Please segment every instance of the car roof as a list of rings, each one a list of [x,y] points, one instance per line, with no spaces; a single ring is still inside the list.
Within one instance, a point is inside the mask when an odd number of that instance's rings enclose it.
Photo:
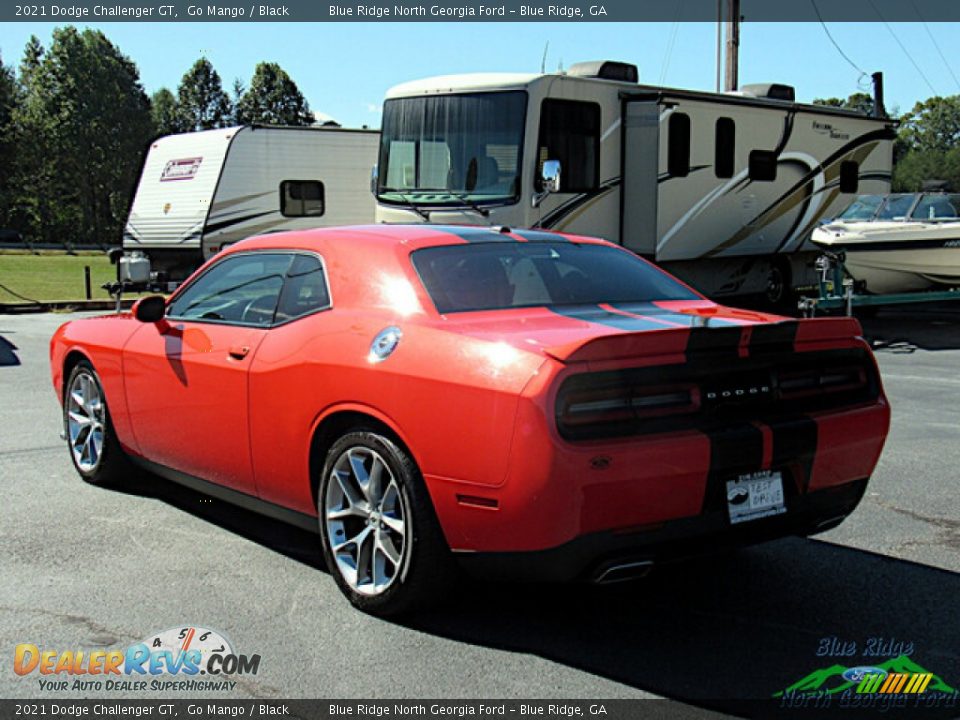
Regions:
[[[229,246],[228,252],[261,249],[299,249],[320,251],[332,246],[362,246],[372,249],[386,249],[391,247],[406,246],[411,251],[425,247],[488,242],[571,242],[593,244],[609,244],[602,239],[565,234],[539,229],[515,229],[507,227],[488,226],[411,224],[377,224],[370,225],[319,228],[307,230],[278,232],[252,237]]]

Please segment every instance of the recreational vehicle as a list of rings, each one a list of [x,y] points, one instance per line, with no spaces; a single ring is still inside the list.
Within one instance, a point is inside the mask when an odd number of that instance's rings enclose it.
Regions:
[[[481,74],[437,77],[403,84],[389,90],[384,104],[379,157],[372,184],[377,198],[377,221],[487,224],[552,229],[605,237],[661,264],[709,295],[720,296],[768,291],[777,300],[791,287],[815,283],[815,250],[808,238],[821,219],[836,215],[860,193],[883,193],[889,190],[894,132],[891,121],[839,109],[796,103],[792,87],[781,85],[747,86],[739,93],[698,92],[639,85],[636,66],[611,61],[576,64],[563,75]]]
[[[246,237],[265,232],[373,222],[375,205],[368,191],[369,168],[376,160],[379,134],[375,131],[332,128],[307,128],[245,126],[166,136],[155,141],[150,147],[123,236],[124,253],[135,258],[139,252],[149,258],[155,281],[180,281],[218,250]]]

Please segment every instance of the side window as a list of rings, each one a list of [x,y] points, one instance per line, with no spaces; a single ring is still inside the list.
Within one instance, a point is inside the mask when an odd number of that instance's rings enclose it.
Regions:
[[[671,177],[685,177],[689,174],[690,166],[691,134],[691,125],[689,116],[683,113],[674,112],[669,116],[668,127],[668,156],[667,160],[668,172]]]
[[[280,210],[282,215],[288,217],[318,217],[323,215],[325,211],[325,196],[323,183],[319,181],[285,180],[280,183]]]
[[[330,299],[322,264],[316,256],[308,255],[296,255],[287,274],[287,278],[281,293],[276,315],[276,322],[284,322],[330,306]]]
[[[734,174],[735,162],[735,125],[734,120],[728,117],[721,117],[716,120],[715,131],[715,177],[720,178],[732,178]]]
[[[859,169],[859,164],[854,161],[844,161],[840,163],[839,184],[840,193],[855,193],[858,191]]]
[[[255,252],[246,254],[231,256],[216,264],[184,289],[169,306],[167,316],[177,319],[197,319],[263,326],[272,324],[286,273],[291,264],[291,254]]]
[[[776,180],[777,170],[777,157],[775,151],[757,150],[752,150],[749,155],[749,176],[751,180],[756,181],[772,182]]]
[[[600,126],[601,120],[600,106],[595,103],[565,100],[547,99],[541,104],[541,118],[538,147],[538,166],[535,178],[538,191],[540,183],[540,166],[547,160],[559,160],[561,164],[561,192],[587,192],[597,189],[599,185]]]

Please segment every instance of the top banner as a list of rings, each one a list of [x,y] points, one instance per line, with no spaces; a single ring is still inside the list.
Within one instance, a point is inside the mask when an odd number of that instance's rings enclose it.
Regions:
[[[215,0],[211,2],[195,0],[65,0],[61,2],[5,3],[0,9],[0,21],[7,22],[282,22],[452,22],[640,22],[717,21],[719,8],[728,6],[727,0],[684,0],[682,4],[661,0],[562,0],[553,3],[540,0],[485,0],[481,3],[470,0],[390,0]],[[742,0],[740,10],[743,22],[960,22],[960,3],[956,0],[842,0]]]

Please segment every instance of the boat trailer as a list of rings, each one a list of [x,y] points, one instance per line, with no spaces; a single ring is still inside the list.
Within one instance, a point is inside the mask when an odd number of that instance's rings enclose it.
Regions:
[[[846,315],[852,315],[855,308],[960,300],[960,288],[931,291],[921,291],[875,295],[866,293],[862,283],[853,279],[845,267],[845,253],[824,251],[816,261],[818,277],[818,297],[803,297],[798,304],[799,310],[804,317],[813,317],[818,311],[829,312],[841,311]]]

